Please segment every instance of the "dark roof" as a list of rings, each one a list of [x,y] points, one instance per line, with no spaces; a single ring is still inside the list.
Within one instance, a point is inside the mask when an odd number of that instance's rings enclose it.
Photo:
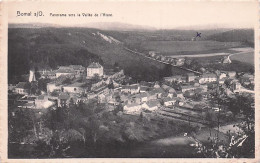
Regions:
[[[167,98],[163,98],[164,103],[165,102],[171,101],[175,100],[169,97],[165,97]]]
[[[29,83],[25,82],[20,82],[16,85],[16,89],[17,88],[29,89]]]
[[[149,102],[148,100],[146,104],[150,107],[152,107],[160,105],[160,102],[157,100],[149,100]]]
[[[208,74],[204,74],[200,77],[208,78],[209,77],[213,78],[212,77],[216,78],[217,77],[216,74],[210,73]]]
[[[133,103],[125,105],[129,108],[132,107],[140,106],[141,105],[136,103]]]
[[[85,67],[84,67],[80,65],[70,65],[69,67],[75,70],[85,70]]]
[[[75,72],[72,68],[66,67],[68,68],[60,68],[55,72],[58,73],[75,73]]]
[[[44,95],[41,95],[36,98],[39,100],[44,100]]]
[[[82,86],[86,83],[82,83],[76,82],[74,83],[73,83],[69,85],[63,86],[66,87],[84,87]]]
[[[86,68],[102,68],[102,66],[98,63],[92,62],[94,63],[92,63]]]
[[[67,93],[62,92],[62,94],[61,92],[58,98],[60,99],[62,99],[66,100],[70,98],[69,94]]]
[[[123,84],[122,89],[138,89],[139,86],[137,85],[124,85]]]
[[[188,73],[185,75],[190,76],[195,76],[195,74],[193,73]]]
[[[161,88],[155,88],[149,92],[151,94],[164,93],[166,92]]]

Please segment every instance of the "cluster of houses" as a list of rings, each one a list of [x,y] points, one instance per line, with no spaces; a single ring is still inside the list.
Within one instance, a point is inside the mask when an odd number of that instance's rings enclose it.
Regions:
[[[88,100],[87,93],[91,98],[91,93],[97,95],[105,90],[106,86],[110,84],[114,80],[124,76],[124,71],[115,72],[110,75],[104,75],[103,66],[98,63],[92,63],[86,68],[80,65],[76,65],[62,66],[58,67],[58,69],[53,71],[51,70],[46,70],[40,71],[41,75],[41,78],[47,78],[51,80],[47,85],[47,92],[44,92],[33,100],[27,100],[27,103],[33,103],[35,108],[44,108],[49,107],[50,102],[58,101],[58,106],[61,106],[65,100],[68,105],[69,100],[73,99],[75,103],[81,100]],[[32,83],[36,82],[34,70],[30,70],[29,82],[19,82],[16,86],[12,85],[9,86],[9,90],[21,95],[25,95],[25,97],[29,95]],[[92,81],[93,78],[97,78],[97,81],[95,82]],[[115,85],[118,84],[114,81]],[[24,106],[28,108],[25,104]]]
[[[187,98],[196,95],[194,94],[206,95],[202,97],[207,97],[208,92],[213,88],[217,86],[221,86],[225,89],[227,94],[233,94],[241,91],[242,85],[249,84],[254,84],[254,76],[246,73],[238,74],[233,71],[216,71],[213,73],[205,73],[201,75],[197,75],[193,73],[188,73],[184,75],[177,75],[163,78],[165,79],[160,82],[143,82],[132,84],[125,84],[124,80],[126,76],[124,74],[123,70],[114,72],[110,71],[104,72],[103,66],[98,63],[92,63],[86,68],[80,65],[60,66],[57,70],[51,71],[41,71],[41,78],[47,78],[51,81],[47,84],[47,92],[44,92],[40,95],[36,96],[32,99],[25,99],[30,96],[24,96],[23,101],[28,101],[21,107],[32,108],[47,108],[57,103],[58,107],[62,107],[69,106],[70,103],[78,104],[80,102],[87,102],[91,99],[96,99],[100,103],[105,103],[115,107],[121,105],[123,108],[123,112],[127,114],[140,114],[141,112],[146,110],[152,112],[159,110],[162,108],[183,107],[188,104],[192,108]],[[34,72],[32,71],[29,78],[29,82],[21,82],[12,87],[13,92],[24,95],[29,95],[30,82],[35,82]]]
[[[158,54],[157,53],[153,51],[149,51],[147,55],[149,57],[165,63],[171,64],[176,66],[180,66],[184,65],[185,59],[186,58],[180,58],[182,57],[178,58],[174,58]]]

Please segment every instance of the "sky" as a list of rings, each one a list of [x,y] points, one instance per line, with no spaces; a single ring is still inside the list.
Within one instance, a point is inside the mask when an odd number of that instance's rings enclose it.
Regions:
[[[245,2],[240,1],[226,2],[221,1],[217,2],[209,1],[186,2],[160,1],[142,1],[138,2],[128,1],[107,1],[97,2],[99,1],[77,2],[66,1],[62,2],[49,2],[45,1],[35,2],[18,2],[8,2],[8,23],[48,23],[69,26],[75,26],[81,24],[85,24],[99,22],[116,22],[153,27],[159,29],[167,29],[194,26],[214,26],[225,27],[248,28],[254,27],[257,19],[257,1]],[[43,17],[25,16],[17,16],[17,10],[22,13],[42,11],[44,15]],[[50,16],[50,13],[57,14],[79,14],[82,16],[68,17],[56,17]],[[103,13],[112,14],[112,17],[94,17],[95,12],[98,14]],[[92,14],[92,17],[83,17],[81,13],[88,13]]]

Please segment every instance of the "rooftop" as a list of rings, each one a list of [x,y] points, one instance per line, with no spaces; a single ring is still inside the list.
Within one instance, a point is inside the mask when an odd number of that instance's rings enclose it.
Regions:
[[[29,83],[25,82],[20,82],[16,85],[16,89],[17,88],[29,89]]]
[[[139,106],[139,104],[135,103],[130,103],[132,104],[128,104],[125,106],[129,108],[132,107]]]
[[[77,82],[73,83],[69,85],[63,86],[66,87],[81,87],[86,83],[82,83]]]
[[[60,94],[58,98],[61,99],[66,100],[70,98],[69,94],[64,92],[60,93]]]
[[[209,74],[204,74],[200,77],[208,78],[209,77],[217,77],[216,74],[212,73],[207,73]]]
[[[157,100],[150,100],[145,103],[150,107],[154,107],[160,105],[160,102]]]
[[[90,64],[87,68],[102,68],[102,66],[98,63],[94,62]]]
[[[44,100],[45,96],[43,95],[41,95],[36,98],[39,100]]]
[[[195,74],[193,73],[188,73],[185,75],[190,76],[195,76]]]
[[[175,97],[175,99],[168,97],[167,97],[163,99],[164,102],[173,101],[177,99]]]
[[[63,66],[62,67],[58,67],[60,68],[55,72],[58,73],[75,73],[75,72],[72,68]]]
[[[81,65],[70,65],[69,67],[75,70],[86,70],[84,69],[86,68]]]

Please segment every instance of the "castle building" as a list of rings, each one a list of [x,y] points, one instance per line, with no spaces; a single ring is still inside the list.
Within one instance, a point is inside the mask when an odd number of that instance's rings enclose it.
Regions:
[[[101,77],[102,75],[103,77],[104,73],[103,66],[98,63],[93,62],[93,63],[88,66],[87,69],[87,78],[93,78],[96,74]]]

